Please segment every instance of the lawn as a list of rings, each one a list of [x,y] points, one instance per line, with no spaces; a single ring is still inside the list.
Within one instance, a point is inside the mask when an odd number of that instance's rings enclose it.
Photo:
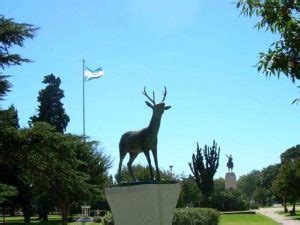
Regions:
[[[221,214],[220,218],[220,222],[219,225],[279,225],[276,222],[263,215],[259,214]]]
[[[270,219],[262,215],[258,214],[229,214],[227,215],[221,214],[220,218],[220,222],[219,225],[277,225],[279,224]],[[53,215],[49,215],[49,222],[42,223],[35,217],[33,217],[31,222],[37,225],[39,224],[48,225],[57,225],[62,223],[60,221],[61,217],[59,216]],[[23,217],[7,217],[5,222],[9,225],[18,225],[23,223]],[[86,223],[86,225],[102,225],[99,223]],[[80,223],[67,223],[71,225],[76,225]]]
[[[61,216],[59,215],[49,215],[48,217],[49,221],[47,222],[40,222],[37,217],[32,217],[31,219],[31,223],[37,225],[41,224],[44,225],[61,225]],[[6,224],[11,225],[19,225],[24,223],[24,218],[21,216],[15,216],[13,217],[7,217],[5,218]],[[87,225],[103,225],[100,223],[84,223]],[[73,222],[71,223],[67,223],[70,225],[76,225],[81,224],[77,222]],[[2,223],[2,217],[0,217],[0,223]]]

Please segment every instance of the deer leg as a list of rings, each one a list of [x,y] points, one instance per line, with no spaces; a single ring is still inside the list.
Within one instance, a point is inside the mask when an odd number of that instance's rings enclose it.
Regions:
[[[121,177],[121,172],[122,164],[123,160],[126,155],[126,151],[125,153],[121,153],[120,151],[120,158],[118,172],[117,178],[117,182],[120,182],[122,178]]]
[[[133,175],[132,167],[131,167],[133,162],[137,156],[139,154],[137,153],[130,152],[130,158],[127,164],[128,168],[129,171],[134,181],[138,181],[137,180],[134,174]]]
[[[150,153],[149,155],[149,150],[145,150],[147,151],[144,151],[144,153],[148,162],[150,172],[151,180],[154,180],[153,169],[151,164]]]
[[[156,171],[157,175],[157,180],[160,180],[160,174],[158,166],[157,153],[157,148],[153,148],[152,151],[153,156],[155,164]]]

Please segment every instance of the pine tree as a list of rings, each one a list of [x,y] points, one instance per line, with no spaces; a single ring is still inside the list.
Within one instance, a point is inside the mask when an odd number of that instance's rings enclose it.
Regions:
[[[69,116],[65,113],[65,109],[63,108],[63,104],[61,100],[64,96],[64,91],[60,89],[61,81],[59,77],[56,77],[52,74],[51,74],[44,77],[43,83],[47,85],[46,87],[39,92],[38,101],[40,104],[38,108],[38,115],[30,118],[31,119],[30,124],[40,121],[41,122],[46,122],[53,126],[57,131],[63,133],[66,129],[67,125],[69,121]]]
[[[22,23],[17,23],[12,19],[6,19],[4,16],[0,15],[0,67],[3,69],[8,66],[15,65],[20,65],[25,62],[31,62],[29,59],[25,58],[18,54],[12,53],[9,50],[15,46],[24,47],[24,40],[28,38],[33,38],[38,28],[37,28],[30,24]],[[0,72],[0,100],[3,100],[3,95],[4,97],[11,86],[7,79],[8,76],[5,75]]]
[[[18,129],[19,127],[19,123],[18,112],[14,106],[15,105],[11,105],[7,110],[0,110],[0,128],[12,127]]]
[[[198,187],[202,193],[204,197],[204,206],[208,206],[209,202],[208,198],[210,197],[213,192],[213,187],[214,185],[213,178],[216,172],[219,165],[220,146],[218,149],[217,143],[214,140],[212,147],[206,146],[205,144],[204,149],[200,148],[198,142],[197,145],[197,150],[196,154],[197,155],[193,154],[192,159],[192,163],[189,163],[190,168],[194,176],[194,179],[197,184]]]

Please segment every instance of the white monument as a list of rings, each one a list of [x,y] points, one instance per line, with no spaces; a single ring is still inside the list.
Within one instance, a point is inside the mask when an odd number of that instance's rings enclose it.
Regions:
[[[166,183],[140,184],[138,183],[134,185],[109,187],[105,189],[105,194],[113,214],[114,224],[117,225],[171,225],[172,223],[174,212],[180,192],[180,184],[176,183]]]
[[[90,210],[91,206],[86,205],[82,205],[84,206],[81,206],[82,212],[81,218],[78,219],[78,222],[93,222],[93,218],[91,217],[90,216]]]
[[[237,183],[236,176],[234,172],[228,172],[227,174],[226,172],[225,181],[225,188],[226,190],[233,189],[233,190],[237,189]]]
[[[227,165],[229,172],[226,173],[225,180],[225,189],[228,190],[233,189],[233,190],[237,189],[237,182],[235,173],[233,171],[234,164],[233,163],[233,159],[232,155],[228,156],[226,154],[226,156],[228,159]]]

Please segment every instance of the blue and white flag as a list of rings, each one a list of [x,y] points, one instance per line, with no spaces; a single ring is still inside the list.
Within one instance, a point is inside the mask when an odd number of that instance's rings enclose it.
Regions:
[[[86,80],[89,80],[102,77],[104,75],[104,71],[103,71],[102,67],[97,68],[99,69],[93,70],[92,70],[85,66],[84,69],[84,76]]]

